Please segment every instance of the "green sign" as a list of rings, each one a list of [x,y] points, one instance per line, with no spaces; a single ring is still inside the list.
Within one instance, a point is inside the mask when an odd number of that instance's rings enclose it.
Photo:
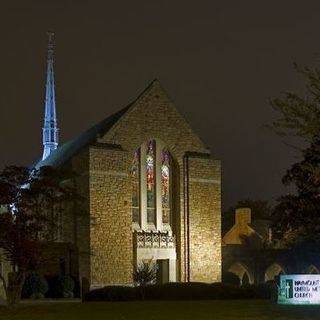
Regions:
[[[280,285],[278,289],[278,304],[320,304],[320,275],[309,275],[311,274],[304,275],[301,274],[297,275],[280,275]]]

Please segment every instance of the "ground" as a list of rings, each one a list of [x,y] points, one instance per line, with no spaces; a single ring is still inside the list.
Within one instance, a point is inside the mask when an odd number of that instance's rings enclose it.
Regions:
[[[170,319],[175,320],[200,320],[204,319],[213,320],[251,320],[255,319],[264,320],[309,319],[307,320],[319,319],[320,310],[320,306],[280,306],[272,304],[268,301],[254,300],[226,300],[222,301],[216,300],[211,301],[174,301],[166,302],[162,301],[142,302],[115,302],[111,303],[103,302],[95,303],[65,302],[67,303],[56,302],[36,304],[22,304],[15,309],[9,310],[4,307],[0,307],[0,319],[35,320],[39,319],[52,320],[83,320],[81,319],[100,320],[131,320],[147,318],[151,320],[166,320]]]

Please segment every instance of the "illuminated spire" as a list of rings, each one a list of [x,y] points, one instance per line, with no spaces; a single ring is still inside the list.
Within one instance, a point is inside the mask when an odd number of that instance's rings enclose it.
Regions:
[[[46,84],[45,99],[45,112],[43,132],[43,145],[44,147],[42,160],[46,159],[50,154],[54,150],[58,147],[58,134],[59,130],[57,124],[55,98],[54,72],[53,63],[54,39],[54,32],[48,32],[48,41],[47,64]]]

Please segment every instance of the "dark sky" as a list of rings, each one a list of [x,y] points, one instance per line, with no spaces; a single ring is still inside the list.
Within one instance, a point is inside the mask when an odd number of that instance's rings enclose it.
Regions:
[[[244,197],[272,200],[284,191],[280,181],[285,169],[297,159],[296,152],[284,145],[280,138],[262,127],[275,116],[267,101],[268,97],[275,96],[284,89],[297,89],[303,85],[292,68],[293,61],[311,66],[318,62],[320,42],[320,1],[213,1],[154,1],[150,0],[134,1],[34,0],[30,1],[0,0],[0,34],[1,38],[0,67],[0,167],[6,164],[29,164],[41,154],[41,133],[43,110],[46,43],[46,30],[56,31],[56,83],[58,115],[62,141],[70,139],[98,121],[121,108],[137,96],[153,78],[158,78],[175,102],[177,107],[210,148],[215,157],[222,160],[223,170],[223,198],[225,207]]]

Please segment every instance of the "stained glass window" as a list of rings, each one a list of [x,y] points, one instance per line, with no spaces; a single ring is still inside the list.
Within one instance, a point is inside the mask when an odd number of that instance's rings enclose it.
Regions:
[[[170,153],[166,150],[162,150],[161,155],[161,186],[162,208],[162,222],[168,224],[170,221],[170,205],[171,207],[170,198],[170,182],[171,184],[170,177]]]
[[[139,171],[140,165],[140,149],[137,149],[134,154],[134,157],[131,169],[131,176],[132,196],[132,221],[136,223],[139,223],[140,219],[140,184],[140,169]]]
[[[148,142],[146,156],[146,172],[147,194],[147,222],[150,223],[155,223],[156,210],[155,209],[155,161],[156,157],[155,156],[155,152],[156,148],[154,139]]]

